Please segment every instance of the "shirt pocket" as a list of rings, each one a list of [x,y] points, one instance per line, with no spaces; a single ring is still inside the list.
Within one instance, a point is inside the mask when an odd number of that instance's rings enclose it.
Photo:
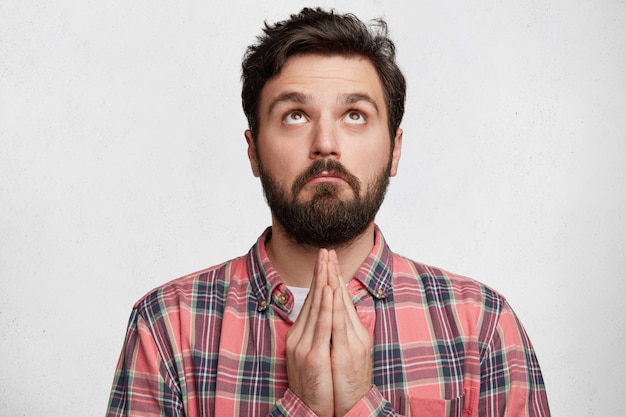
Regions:
[[[456,398],[447,400],[441,399],[436,399],[412,397],[409,398],[409,409],[406,415],[412,417],[465,417],[472,414],[464,414],[465,395],[462,395]]]
[[[478,400],[478,390],[474,387],[466,387],[462,395],[456,398],[450,399],[436,399],[415,397],[411,396],[408,401],[404,400],[405,411],[405,415],[412,417],[470,417],[477,416]]]

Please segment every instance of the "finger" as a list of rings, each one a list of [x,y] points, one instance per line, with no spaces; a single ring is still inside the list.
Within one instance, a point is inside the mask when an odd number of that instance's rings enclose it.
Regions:
[[[347,343],[353,343],[355,337],[359,337],[361,329],[365,330],[359,318],[348,291],[345,287],[339,287],[334,292],[333,319],[333,341],[335,337],[339,337]]]
[[[317,303],[319,299],[322,290],[327,280],[327,269],[325,265],[327,255],[322,249],[318,253],[308,294],[303,305],[303,310],[309,310],[313,302]]]
[[[340,287],[335,290],[333,294],[333,327],[332,331],[333,349],[340,348],[338,358],[342,358],[342,349],[349,351],[356,352],[360,349],[356,346],[360,346],[365,351],[370,351],[372,346],[372,341],[368,331],[360,321],[352,304],[346,306],[344,294],[348,291],[344,288]]]
[[[341,272],[337,255],[335,250],[329,250],[328,253],[328,284],[333,290],[343,285],[343,279],[341,276]]]
[[[371,347],[364,343],[363,339],[354,334],[351,323],[347,316],[347,312],[353,308],[346,309],[342,292],[346,292],[346,288],[340,287],[333,292],[333,325],[331,357],[331,366],[333,378],[333,395],[335,411],[335,415],[344,415],[370,390],[372,382],[372,364]]]
[[[333,327],[332,332],[333,343],[334,347],[343,346],[348,343],[348,327],[352,327],[350,321],[346,313],[346,308],[342,293],[344,289],[340,287],[333,290],[333,319],[332,323]]]
[[[335,302],[342,304],[341,309],[338,304],[334,306],[335,312],[338,316],[338,320],[344,320],[342,325],[340,321],[334,322],[334,325],[338,326],[339,331],[344,332],[348,341],[354,340],[356,336],[365,345],[369,344],[370,337],[368,332],[363,325],[358,315],[349,290],[345,285],[341,285],[335,290],[336,298]],[[342,277],[340,273],[338,277]]]
[[[317,317],[317,321],[315,324],[315,330],[312,345],[312,349],[318,349],[321,351],[329,352],[329,348],[333,329],[333,297],[332,290],[329,286],[325,286],[322,292],[322,294],[319,313]]]
[[[320,250],[317,261],[314,276],[307,300],[310,299],[307,308],[306,315],[306,319],[301,322],[302,329],[300,335],[302,342],[309,346],[313,343],[316,328],[319,318],[320,311],[322,307],[322,303],[324,290],[327,286],[328,279],[327,250]]]
[[[320,251],[317,258],[309,291],[306,297],[301,310],[292,327],[289,331],[294,337],[299,340],[304,330],[309,324],[309,318],[313,304],[318,305],[320,297],[318,296],[322,289],[319,285],[320,282],[324,282],[325,278],[322,276],[326,274],[324,263],[325,265],[325,254]]]
[[[318,308],[322,296],[323,288],[327,285],[328,279],[328,267],[327,265],[328,251],[324,249],[320,249],[317,257],[310,289],[305,302],[309,311],[314,308]]]
[[[345,306],[347,317],[352,321],[356,320],[360,323],[359,319],[353,304],[352,297],[346,286],[346,282],[341,270],[336,251],[332,250],[329,253],[329,285],[334,288],[342,288],[342,298]],[[330,282],[335,283],[336,281],[336,287]]]
[[[329,278],[329,282],[336,277],[337,282],[337,286],[334,286],[333,289],[340,287],[347,289],[347,283],[345,278],[342,272],[336,252],[334,250],[329,252],[329,261],[332,265],[329,268],[329,274],[333,273],[333,277]],[[347,291],[342,291],[344,301],[348,310],[353,310],[348,307],[353,306],[352,298],[350,292],[346,290]]]

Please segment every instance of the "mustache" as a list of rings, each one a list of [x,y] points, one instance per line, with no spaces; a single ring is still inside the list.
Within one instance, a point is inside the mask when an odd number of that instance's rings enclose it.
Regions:
[[[309,181],[325,171],[332,175],[340,177],[349,184],[354,191],[356,196],[360,196],[361,183],[359,179],[348,171],[341,163],[333,159],[318,159],[304,172],[297,177],[294,182],[292,188],[292,195],[296,196],[305,185]]]

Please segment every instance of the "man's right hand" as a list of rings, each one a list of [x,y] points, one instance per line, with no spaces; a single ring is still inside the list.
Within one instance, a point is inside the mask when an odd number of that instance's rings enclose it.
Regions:
[[[300,314],[292,327],[287,334],[286,341],[286,359],[289,388],[296,395],[318,416],[334,416],[333,381],[330,353],[330,349],[333,321],[333,289],[329,284],[329,254],[327,249],[321,249],[318,254],[311,287]]]

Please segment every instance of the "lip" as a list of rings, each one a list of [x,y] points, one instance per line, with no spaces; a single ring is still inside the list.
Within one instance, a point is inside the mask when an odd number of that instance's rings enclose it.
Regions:
[[[306,182],[309,184],[326,183],[346,183],[347,181],[340,175],[325,171],[315,176]]]

